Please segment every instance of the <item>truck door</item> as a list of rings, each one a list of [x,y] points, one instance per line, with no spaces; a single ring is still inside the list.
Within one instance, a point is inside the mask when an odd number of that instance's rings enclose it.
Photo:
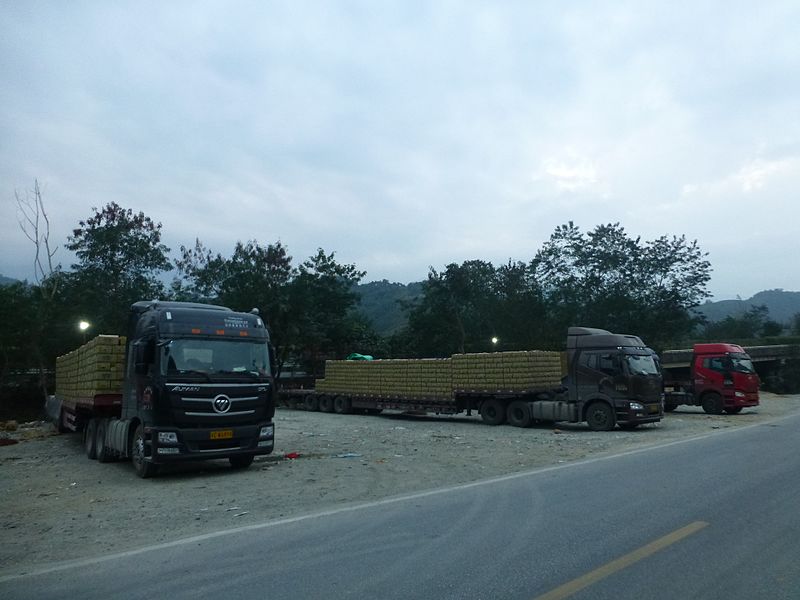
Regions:
[[[693,376],[693,384],[696,399],[701,397],[705,391],[713,391],[722,393],[728,373],[725,356],[699,356],[695,358],[695,366]]]
[[[585,351],[579,357],[575,381],[578,394],[578,400],[583,401],[599,392],[612,397],[615,384],[615,378],[621,371],[620,358],[616,352],[604,351]]]

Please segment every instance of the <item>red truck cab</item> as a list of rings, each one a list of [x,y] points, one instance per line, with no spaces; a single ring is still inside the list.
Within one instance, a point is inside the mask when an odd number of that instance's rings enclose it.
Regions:
[[[686,365],[679,362],[671,362],[670,358],[677,358],[677,352],[672,356],[666,351],[662,357],[662,366],[664,374],[665,410],[673,410],[680,404],[700,405],[708,414],[739,413],[743,408],[759,405],[759,380],[751,358],[741,346],[727,343],[694,344],[687,373]]]

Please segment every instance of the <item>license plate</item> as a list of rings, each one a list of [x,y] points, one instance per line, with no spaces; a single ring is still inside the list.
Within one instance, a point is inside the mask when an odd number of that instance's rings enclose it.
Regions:
[[[657,405],[652,405],[648,407],[648,412],[652,414],[658,413],[659,411],[659,406]]]
[[[210,439],[212,440],[229,439],[233,438],[233,430],[218,430],[216,431],[210,431]]]

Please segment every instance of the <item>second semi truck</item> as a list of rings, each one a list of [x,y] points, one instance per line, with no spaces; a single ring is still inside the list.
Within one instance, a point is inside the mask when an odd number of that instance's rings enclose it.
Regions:
[[[566,359],[559,352],[502,352],[479,354],[458,354],[446,359],[423,359],[360,361],[327,361],[325,379],[317,380],[315,390],[284,390],[279,393],[283,404],[330,412],[349,413],[358,411],[375,412],[383,409],[448,414],[478,411],[484,421],[492,426],[506,423],[524,428],[536,421],[586,422],[592,430],[610,430],[617,426],[628,428],[659,421],[663,415],[661,376],[652,351],[636,336],[616,334],[600,329],[573,327],[568,329]]]

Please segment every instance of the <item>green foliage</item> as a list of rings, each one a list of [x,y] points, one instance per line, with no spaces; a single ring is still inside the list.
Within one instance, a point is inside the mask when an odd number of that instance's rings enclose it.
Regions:
[[[161,243],[161,224],[154,222],[141,212],[137,213],[111,202],[85,221],[81,221],[68,240],[67,248],[76,254],[78,262],[73,265],[72,284],[79,292],[80,305],[97,332],[124,334],[130,305],[137,300],[163,297],[165,289],[158,277],[160,272],[172,270],[167,255],[170,249]]]
[[[378,341],[365,319],[353,311],[359,297],[353,290],[364,274],[354,266],[337,263],[334,252],[329,254],[322,249],[296,268],[292,267],[287,250],[279,241],[264,247],[252,240],[245,244],[238,242],[230,258],[213,254],[197,239],[194,248],[181,247],[181,258],[175,262],[178,274],[172,285],[173,299],[214,302],[239,310],[258,308],[271,329],[280,369],[286,361],[303,364],[310,370],[320,371],[323,359],[330,357],[340,358],[356,349],[365,350],[377,347]]]
[[[698,319],[688,311],[709,295],[705,287],[710,278],[711,267],[696,241],[687,242],[684,236],[662,237],[643,243],[640,238],[630,238],[618,223],[599,226],[585,235],[571,222],[557,228],[532,261],[533,272],[542,287],[549,314],[562,330],[572,323],[604,328],[621,333],[634,332],[654,346],[662,346],[666,341],[688,336]]]
[[[746,312],[739,316],[729,316],[722,320],[707,324],[704,328],[701,335],[701,339],[711,341],[737,339],[754,339],[779,336],[784,328],[781,324],[769,319],[769,310],[765,305],[753,306]]]

